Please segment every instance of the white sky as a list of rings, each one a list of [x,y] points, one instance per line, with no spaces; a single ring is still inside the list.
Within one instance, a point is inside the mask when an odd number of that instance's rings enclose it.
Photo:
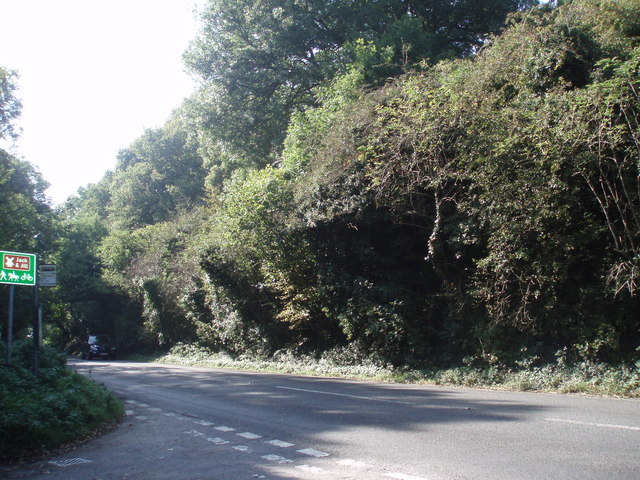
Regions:
[[[51,186],[47,193],[55,204],[60,204],[80,187],[100,180],[107,170],[115,166],[117,152],[142,135],[144,129],[162,126],[170,114],[194,88],[194,82],[184,71],[182,54],[197,33],[196,8],[204,2],[195,0],[0,0],[0,66],[19,72],[17,96],[23,103],[22,115],[16,125],[23,129],[20,138],[10,151],[37,166]]]

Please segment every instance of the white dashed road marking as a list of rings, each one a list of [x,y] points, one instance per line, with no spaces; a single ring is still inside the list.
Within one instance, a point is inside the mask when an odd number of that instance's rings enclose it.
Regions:
[[[247,446],[243,445],[236,445],[231,447],[234,449],[243,452],[247,453],[251,453],[251,449]]]
[[[426,480],[424,478],[405,474],[401,473],[391,473],[383,475],[386,477],[393,478],[399,480]]]
[[[265,443],[282,448],[286,448],[294,446],[294,444],[275,439],[274,440],[268,441]]]
[[[234,430],[236,429],[225,426],[220,426],[216,427],[213,427],[217,430],[223,432],[229,432],[236,431]]]
[[[213,426],[214,424],[214,423],[203,420],[197,420],[193,422],[198,425],[207,426]]]
[[[172,412],[164,412],[158,408],[151,408],[147,405],[127,400],[126,403],[145,408],[150,412],[162,412],[162,415],[180,420],[188,420],[193,423],[205,427],[211,427],[215,430],[226,433],[236,432],[235,428],[223,425],[217,426],[213,423],[203,419],[193,418],[188,418],[183,415]],[[256,453],[248,445],[235,444],[229,439],[217,437],[211,437],[201,431],[193,429],[182,432],[196,439],[202,439],[219,446],[228,445],[234,450],[250,454]],[[283,465],[288,464],[297,469],[314,474],[328,474],[330,471],[316,466],[305,464],[294,465],[294,460],[276,454],[266,454],[259,457],[266,461]],[[358,469],[374,469],[375,467],[360,461],[352,459],[337,459],[331,464]],[[296,453],[319,459],[332,456],[329,453],[312,448],[296,449]],[[632,427],[616,425],[592,424],[580,422],[548,418],[544,420],[592,425],[593,426],[615,428],[623,428],[640,431],[640,427]],[[400,480],[427,480],[427,479],[398,472],[384,473],[384,477]],[[276,439],[264,440],[264,444],[283,449],[292,447],[296,444]],[[77,459],[70,459],[50,463],[62,467],[92,462],[91,460]],[[238,433],[234,436],[250,440],[258,440],[264,436],[251,432],[246,431]],[[135,418],[141,420],[148,420],[148,416],[136,416]],[[125,410],[126,415],[134,415],[134,410]],[[345,396],[356,397],[351,395],[339,394]],[[330,394],[326,392],[316,392]]]
[[[205,439],[209,442],[211,442],[217,445],[224,445],[230,443],[230,442],[218,437],[208,437]]]
[[[265,455],[260,457],[262,458],[269,461],[280,463],[280,464],[293,463],[293,460],[280,456],[271,454],[269,455]]]
[[[330,455],[329,453],[324,452],[311,448],[307,448],[305,449],[297,450],[298,453],[300,453],[318,458],[326,457]]]

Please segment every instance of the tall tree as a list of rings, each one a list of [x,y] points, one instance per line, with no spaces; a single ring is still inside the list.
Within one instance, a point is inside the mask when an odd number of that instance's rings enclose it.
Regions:
[[[12,155],[0,148],[0,249],[35,253],[42,255],[52,251],[53,215],[45,191],[48,185],[33,165]],[[19,100],[14,96],[16,75],[0,67],[0,140],[18,137],[13,123],[19,116],[21,108]],[[19,310],[30,303],[17,299],[16,304],[17,312],[15,318],[15,332],[27,326],[30,320],[30,313]],[[31,295],[24,289],[19,289],[15,296]],[[5,285],[2,285],[2,298],[5,298],[4,293]],[[6,311],[3,307],[0,315],[4,315]]]
[[[313,88],[340,72],[351,62],[368,62],[372,83],[395,72],[390,66],[413,65],[426,58],[434,60],[453,55],[464,55],[477,49],[486,37],[501,27],[508,12],[537,2],[533,0],[493,0],[489,2],[453,1],[436,2],[387,0],[364,1],[284,0],[210,0],[202,16],[204,28],[185,56],[187,65],[205,81],[202,89],[189,103],[192,114],[201,127],[218,140],[217,153],[223,162],[238,162],[244,165],[265,165],[280,151],[291,113],[315,103]]]
[[[52,212],[45,191],[48,186],[39,173],[30,163],[19,159],[0,149],[0,244],[3,249],[18,249],[18,251],[34,251],[41,252],[47,248],[51,230]]]
[[[202,160],[186,132],[175,122],[170,121],[162,128],[147,131],[127,148],[121,151],[118,157],[118,164],[110,184],[110,203],[108,208],[111,222],[115,228],[134,228],[166,220],[178,209],[186,207],[201,200],[204,194],[205,171],[202,164]]]
[[[44,246],[45,237],[50,231],[51,212],[45,192],[48,185],[34,166],[27,162],[19,159],[4,150],[0,149],[0,246],[5,249],[19,249],[41,251]],[[17,134],[14,123],[21,113],[21,102],[14,96],[17,74],[0,67],[0,139],[16,138]]]
[[[16,80],[17,76],[16,72],[0,67],[0,139],[13,138],[17,137],[13,121],[19,117],[21,110],[21,102],[14,94],[16,87]]]

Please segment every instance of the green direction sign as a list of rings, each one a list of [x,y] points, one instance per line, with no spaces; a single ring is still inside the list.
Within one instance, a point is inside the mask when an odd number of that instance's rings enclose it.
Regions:
[[[0,251],[0,283],[6,284],[34,286],[36,283],[36,255],[34,254]]]

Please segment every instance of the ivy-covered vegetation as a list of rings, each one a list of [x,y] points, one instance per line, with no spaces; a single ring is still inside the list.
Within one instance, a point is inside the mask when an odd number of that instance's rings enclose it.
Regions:
[[[500,371],[556,365],[559,351],[568,364],[608,365],[634,370],[640,357],[640,6],[636,0],[577,0],[544,4],[514,0],[433,2],[382,0],[363,2],[209,0],[202,13],[202,29],[185,55],[186,64],[201,80],[201,87],[160,128],[148,131],[119,154],[117,165],[99,184],[87,186],[54,213],[58,235],[45,245],[59,269],[60,288],[50,291],[51,339],[66,347],[87,330],[114,334],[122,352],[158,351],[185,344],[237,357],[310,356],[320,358],[335,350],[393,368],[496,368]]]

